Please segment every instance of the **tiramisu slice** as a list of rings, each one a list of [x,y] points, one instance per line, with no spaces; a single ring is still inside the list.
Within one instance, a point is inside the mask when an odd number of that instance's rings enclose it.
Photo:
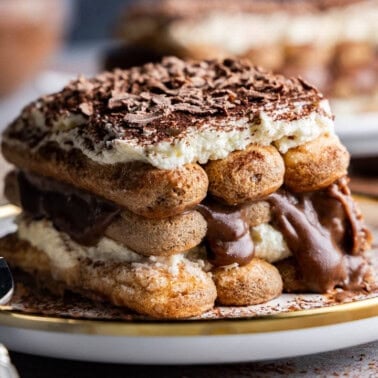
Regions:
[[[6,197],[24,210],[17,220],[18,231],[0,240],[0,252],[12,266],[29,272],[50,289],[70,290],[98,300],[105,300],[150,316],[161,318],[184,318],[200,314],[214,307],[215,301],[222,305],[247,305],[265,302],[281,294],[282,290],[324,293],[338,287],[347,289],[367,288],[370,272],[363,253],[368,247],[370,237],[348,189],[347,178],[348,154],[334,133],[332,116],[327,102],[315,88],[300,79],[289,79],[263,71],[242,60],[183,61],[176,58],[166,58],[160,63],[100,75],[91,79],[80,78],[66,86],[61,92],[41,98],[29,105],[4,133],[2,147],[5,158],[17,167],[6,179]]]
[[[314,83],[335,101],[336,109],[345,112],[359,110],[378,110],[378,0],[236,0],[232,1],[218,0],[194,0],[190,1],[174,0],[145,0],[132,3],[119,26],[119,35],[126,45],[109,53],[106,62],[107,68],[125,68],[139,63],[155,61],[165,55],[174,55],[184,58],[198,59],[221,58],[232,56],[249,58],[254,63],[290,76],[298,75]]]

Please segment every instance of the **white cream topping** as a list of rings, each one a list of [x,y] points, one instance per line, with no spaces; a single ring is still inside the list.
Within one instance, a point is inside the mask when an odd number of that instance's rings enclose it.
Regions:
[[[205,264],[203,260],[187,259],[183,253],[165,257],[152,256],[148,257],[140,255],[126,247],[106,237],[101,238],[98,244],[94,246],[83,246],[75,242],[67,234],[57,231],[49,220],[32,221],[21,216],[17,218],[16,222],[18,226],[18,234],[19,238],[27,241],[33,246],[46,254],[49,258],[52,265],[57,267],[62,270],[71,269],[79,264],[79,259],[87,258],[93,261],[102,261],[124,263],[131,263],[136,266],[139,264],[150,264],[167,267],[169,272],[173,275],[178,275],[180,265],[188,271],[198,274],[198,269],[204,270]],[[189,252],[190,256],[198,255],[195,248]]]
[[[195,19],[179,20],[169,25],[167,33],[167,38],[177,45],[184,47],[209,46],[227,54],[237,55],[245,53],[250,49],[272,45],[288,44],[293,45],[315,44],[330,45],[346,41],[367,41],[374,44],[378,43],[378,4],[375,0],[368,2],[355,4],[343,7],[332,8],[325,12],[297,14],[280,11],[265,14],[242,12],[226,12],[215,10]]]
[[[21,239],[26,240],[35,247],[45,252],[49,257],[52,263],[60,267],[69,269],[75,266],[78,262],[78,258],[88,258],[94,261],[134,262],[143,260],[144,257],[132,251],[125,246],[121,245],[106,237],[101,238],[97,245],[88,247],[80,245],[74,241],[67,235],[56,230],[50,221],[46,220],[32,221],[26,220],[21,215],[17,220],[18,230],[18,234]]]
[[[251,228],[251,234],[255,247],[255,257],[258,257],[271,263],[273,263],[288,257],[292,254],[291,253],[283,237],[282,233],[278,231],[269,224],[262,224]]]
[[[197,163],[204,164],[210,160],[223,159],[234,150],[242,150],[252,143],[263,145],[275,145],[281,153],[285,153],[290,149],[315,139],[320,135],[324,133],[334,134],[334,126],[328,101],[324,100],[319,104],[320,112],[315,111],[306,116],[293,121],[281,120],[275,120],[262,111],[259,121],[252,122],[247,118],[235,119],[228,119],[217,125],[210,124],[199,127],[188,127],[184,136],[175,138],[170,142],[163,141],[148,145],[144,145],[133,140],[116,139],[108,143],[112,148],[105,148],[101,145],[95,145],[95,149],[91,150],[86,147],[83,139],[78,133],[77,126],[84,122],[84,117],[73,115],[62,118],[55,122],[52,130],[50,129],[48,135],[35,149],[50,141],[57,141],[61,148],[78,148],[89,158],[101,164],[112,164],[133,161],[143,161],[161,169],[173,169],[188,163]],[[44,116],[39,110],[33,110],[30,122],[42,130],[46,129]],[[18,144],[17,140],[3,137],[10,144]],[[293,111],[301,111],[300,103]]]

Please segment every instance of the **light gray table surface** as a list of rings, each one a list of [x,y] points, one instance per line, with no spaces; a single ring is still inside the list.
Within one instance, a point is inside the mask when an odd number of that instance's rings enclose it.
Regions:
[[[371,378],[378,377],[378,342],[375,342],[342,350],[301,357],[262,362],[224,365],[182,366],[151,366],[129,365],[113,365],[61,360],[11,353],[12,359],[22,378],[64,378],[68,377],[89,378],[106,378],[137,377],[142,378],[146,377],[183,378],[228,377],[233,378],[256,377],[342,377]]]

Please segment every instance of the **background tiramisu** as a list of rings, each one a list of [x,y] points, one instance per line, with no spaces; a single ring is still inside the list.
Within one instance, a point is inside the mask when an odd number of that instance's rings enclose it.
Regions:
[[[378,31],[377,27],[378,11],[378,2],[374,0],[295,0],[291,1],[265,0],[242,0],[230,1],[218,0],[200,1],[162,0],[152,1],[147,0],[136,2],[130,6],[119,27],[119,35],[127,43],[124,48],[114,50],[107,59],[106,64],[107,68],[118,67],[128,67],[150,61],[156,61],[166,55],[174,55],[184,58],[221,58],[233,56],[250,58],[253,63],[290,76],[301,76],[315,84],[325,93],[333,99],[336,109],[341,112],[347,112],[359,110],[370,111],[378,109]]]

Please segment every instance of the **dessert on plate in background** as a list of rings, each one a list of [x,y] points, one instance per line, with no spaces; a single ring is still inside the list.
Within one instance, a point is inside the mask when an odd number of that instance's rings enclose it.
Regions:
[[[125,45],[108,53],[105,64],[108,69],[116,67],[124,68],[152,61],[158,61],[162,56],[173,55],[183,58],[222,58],[232,56],[249,58],[253,63],[290,76],[300,76],[313,83],[332,99],[335,114],[362,111],[378,111],[378,0],[283,0],[237,0],[233,1],[215,0],[201,1],[162,0],[152,1],[135,1],[128,9],[118,26],[118,34]]]

